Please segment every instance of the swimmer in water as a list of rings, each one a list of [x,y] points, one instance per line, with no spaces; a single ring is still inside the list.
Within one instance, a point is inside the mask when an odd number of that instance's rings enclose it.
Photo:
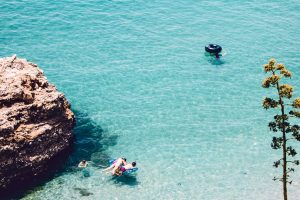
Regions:
[[[126,158],[119,158],[113,162],[111,166],[101,171],[103,172],[108,171],[112,169],[111,173],[114,174],[116,173],[116,169],[117,171],[121,166],[125,166],[127,165],[126,160]]]
[[[86,160],[82,160],[78,165],[79,168],[84,168],[88,166],[88,164]]]
[[[125,172],[128,170],[133,169],[136,165],[136,161],[135,161],[130,164],[126,164],[128,165],[122,166],[120,167],[116,170],[115,175],[120,176]]]

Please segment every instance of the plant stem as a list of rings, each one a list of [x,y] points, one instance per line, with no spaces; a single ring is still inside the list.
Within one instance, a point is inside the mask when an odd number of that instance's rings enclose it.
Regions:
[[[288,200],[287,191],[287,158],[286,153],[287,155],[286,148],[286,141],[287,143],[286,135],[285,124],[285,120],[284,118],[285,114],[284,103],[280,95],[279,84],[277,81],[276,86],[279,98],[279,102],[281,107],[282,123],[283,127],[282,129],[283,143],[283,175],[283,192],[284,200]],[[272,70],[273,75],[275,75],[275,72]]]

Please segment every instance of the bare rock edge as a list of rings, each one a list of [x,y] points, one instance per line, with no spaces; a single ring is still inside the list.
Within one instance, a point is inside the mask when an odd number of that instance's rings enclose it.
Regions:
[[[71,145],[73,136],[71,131],[75,124],[75,118],[73,113],[70,109],[70,105],[62,93],[58,92],[54,85],[49,83],[41,70],[35,64],[28,62],[24,59],[17,58],[14,54],[14,56],[5,58],[0,58],[0,192],[8,190],[17,185],[30,183],[30,181],[44,173],[51,167],[56,167],[50,165],[51,161],[67,150]]]

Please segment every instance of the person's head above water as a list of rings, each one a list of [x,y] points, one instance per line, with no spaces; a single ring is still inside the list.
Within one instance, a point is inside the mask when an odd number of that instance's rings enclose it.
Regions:
[[[126,158],[122,158],[125,162],[126,162]]]
[[[87,167],[88,164],[86,160],[84,160],[80,161],[80,163],[78,165],[78,167],[82,168]]]
[[[132,161],[132,166],[135,167],[136,165],[136,161],[134,161],[133,163]]]

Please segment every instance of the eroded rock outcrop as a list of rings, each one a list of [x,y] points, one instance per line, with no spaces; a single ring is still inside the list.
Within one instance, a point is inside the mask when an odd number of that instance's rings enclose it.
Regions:
[[[47,170],[49,162],[70,147],[72,139],[72,135],[71,131],[74,125],[75,121],[74,115],[70,109],[70,106],[63,94],[57,91],[54,85],[49,83],[41,70],[34,64],[14,56],[0,59],[0,190],[6,189],[18,182],[38,176]]]

